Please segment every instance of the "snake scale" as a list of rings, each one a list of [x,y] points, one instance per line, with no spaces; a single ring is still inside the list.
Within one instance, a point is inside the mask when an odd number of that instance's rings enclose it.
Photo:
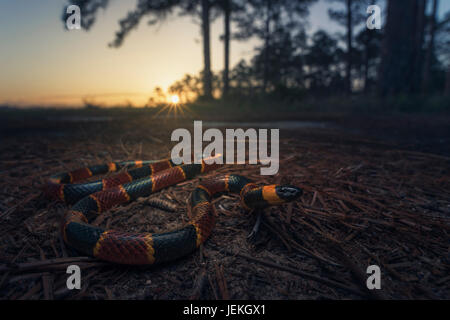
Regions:
[[[114,206],[148,196],[166,187],[174,185],[203,173],[211,172],[221,165],[217,164],[197,163],[176,165],[170,160],[161,160],[157,161],[136,161],[116,162],[88,167],[51,176],[46,184],[45,193],[53,198],[73,206],[66,211],[61,224],[61,231],[65,243],[79,252],[103,260],[115,263],[134,265],[148,265],[175,260],[192,252],[209,237],[215,224],[216,216],[211,201],[214,196],[224,193],[240,194],[241,205],[248,210],[282,204],[297,199],[302,193],[301,189],[288,185],[270,185],[258,186],[245,177],[238,175],[226,175],[203,180],[192,192],[189,203],[193,218],[184,226],[176,230],[163,233],[135,233],[101,228],[90,224],[99,215]],[[82,181],[96,175],[104,174],[114,172],[112,176],[91,182],[79,183]]]

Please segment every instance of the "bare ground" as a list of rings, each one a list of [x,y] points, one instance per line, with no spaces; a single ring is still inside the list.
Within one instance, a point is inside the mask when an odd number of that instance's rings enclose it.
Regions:
[[[32,121],[9,123],[1,134],[0,177],[0,299],[315,299],[450,299],[449,255],[450,201],[450,159],[447,152],[448,129],[441,118],[428,125],[419,119],[403,122],[390,119],[400,133],[414,135],[415,122],[425,128],[417,140],[402,140],[402,135],[389,134],[387,121],[372,118],[370,129],[362,133],[361,118],[341,122],[341,127],[350,126],[357,131],[318,129],[282,130],[280,148],[280,172],[274,176],[260,176],[258,166],[226,166],[208,176],[224,173],[240,173],[259,183],[289,183],[303,188],[305,192],[299,202],[266,210],[260,232],[255,239],[246,239],[256,219],[242,210],[235,195],[223,196],[215,202],[219,218],[213,234],[199,250],[184,258],[168,264],[147,268],[112,265],[94,259],[81,257],[64,245],[59,236],[59,223],[66,205],[45,199],[39,189],[51,174],[111,160],[156,159],[167,157],[171,147],[170,134],[175,127],[191,127],[192,120],[162,121],[144,117],[92,123],[55,121]],[[177,206],[178,212],[170,213],[150,207],[146,198],[111,210],[94,222],[99,225],[136,231],[159,232],[180,226],[190,219],[185,205],[189,194],[204,176],[163,190],[149,197],[168,200]],[[68,291],[66,287],[66,266],[77,263],[82,269],[82,290]],[[383,290],[371,291],[366,290],[366,267],[375,264],[381,267]],[[436,123],[442,124],[436,132]]]

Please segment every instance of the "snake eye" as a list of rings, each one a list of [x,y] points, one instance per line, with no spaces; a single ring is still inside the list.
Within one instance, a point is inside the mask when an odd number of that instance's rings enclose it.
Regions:
[[[276,192],[279,197],[280,198],[286,201],[292,201],[296,199],[302,195],[303,191],[299,188],[294,186],[286,185],[284,186],[278,186],[275,188]]]

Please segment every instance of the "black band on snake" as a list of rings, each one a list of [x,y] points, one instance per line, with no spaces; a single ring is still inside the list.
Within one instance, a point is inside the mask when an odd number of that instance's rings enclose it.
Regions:
[[[193,218],[182,228],[164,233],[135,233],[113,230],[107,230],[89,224],[100,214],[114,206],[147,196],[162,189],[218,168],[219,164],[209,164],[205,163],[176,165],[170,160],[160,161],[138,161],[116,162],[84,168],[71,172],[54,175],[49,180],[45,191],[49,196],[73,205],[65,214],[61,227],[63,238],[66,244],[84,254],[115,263],[135,265],[148,265],[175,260],[192,252],[209,237],[214,227],[216,218],[211,201],[214,196],[223,193],[235,193],[240,195],[241,205],[248,210],[281,204],[297,199],[302,193],[301,189],[293,186],[270,185],[258,186],[243,176],[235,175],[226,175],[202,181],[192,193],[189,204]],[[129,170],[95,182],[77,183],[92,176],[117,171],[124,167]]]

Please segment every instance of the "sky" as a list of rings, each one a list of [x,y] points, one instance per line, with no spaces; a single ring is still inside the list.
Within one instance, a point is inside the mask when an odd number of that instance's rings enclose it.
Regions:
[[[126,104],[130,103],[136,106],[144,106],[155,87],[159,86],[164,90],[186,73],[197,74],[202,68],[202,52],[200,26],[194,23],[192,17],[181,17],[174,15],[158,26],[148,26],[145,19],[141,22],[137,30],[133,30],[119,49],[109,48],[108,43],[113,40],[115,31],[119,29],[118,22],[127,12],[135,7],[136,0],[114,0],[107,9],[101,11],[95,24],[89,32],[78,30],[66,31],[60,19],[66,0],[0,0],[0,104],[10,104],[20,106],[73,106],[82,105],[85,98],[92,102],[108,105]],[[320,0],[310,8],[309,25],[309,33],[321,28],[333,32],[342,30],[335,23],[329,20],[327,11],[331,4],[326,0]],[[211,50],[213,71],[218,72],[223,69],[223,46],[219,38],[222,32],[223,19],[219,18],[211,26]],[[254,39],[243,42],[232,41],[231,46],[231,67],[242,59],[250,59],[258,42]],[[440,14],[450,10],[450,0],[443,0],[440,6]]]

